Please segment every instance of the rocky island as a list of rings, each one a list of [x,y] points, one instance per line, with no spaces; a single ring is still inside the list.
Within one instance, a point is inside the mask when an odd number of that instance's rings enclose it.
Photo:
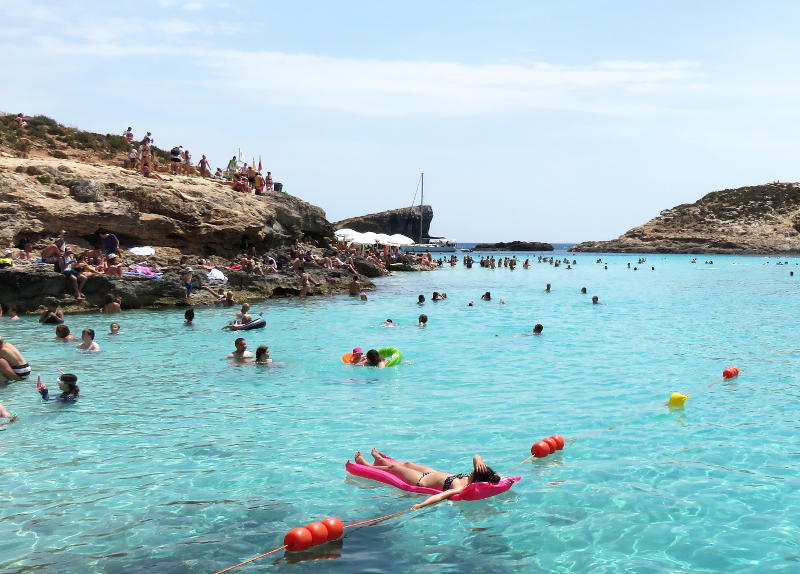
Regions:
[[[662,211],[659,216],[640,226],[633,228],[614,240],[582,242],[571,249],[576,252],[688,253],[747,254],[800,254],[800,183],[775,183],[711,192],[693,204],[684,204]]]
[[[484,243],[475,244],[474,250],[479,251],[508,251],[519,252],[542,251],[554,251],[554,246],[548,243],[538,242],[510,241],[512,242]]]
[[[363,233],[370,232],[390,234],[402,234],[417,241],[421,237],[425,239],[430,238],[430,225],[433,218],[433,208],[429,205],[407,207],[349,218],[333,223],[336,229],[348,228]]]

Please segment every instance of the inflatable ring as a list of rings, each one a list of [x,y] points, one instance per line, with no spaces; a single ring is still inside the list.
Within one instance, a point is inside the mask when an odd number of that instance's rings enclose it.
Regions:
[[[399,363],[402,359],[402,353],[398,348],[388,347],[387,348],[379,349],[378,351],[382,357],[386,360],[386,367],[393,366]]]
[[[341,356],[342,363],[343,362],[349,364],[353,364],[353,353],[346,353]]]
[[[263,317],[260,317],[243,325],[233,330],[247,330],[263,328],[267,325]]]

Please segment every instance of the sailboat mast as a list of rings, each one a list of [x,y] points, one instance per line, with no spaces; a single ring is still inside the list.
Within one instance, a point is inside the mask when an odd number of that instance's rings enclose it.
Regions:
[[[424,196],[424,171],[421,174],[421,191],[420,214],[420,218],[418,239],[418,243],[422,243],[423,214]]]

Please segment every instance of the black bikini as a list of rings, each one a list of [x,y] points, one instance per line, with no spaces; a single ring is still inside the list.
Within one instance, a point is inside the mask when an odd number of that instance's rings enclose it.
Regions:
[[[422,486],[420,485],[421,481],[428,475],[433,473],[430,471],[422,473],[416,485],[417,486]]]
[[[469,477],[469,474],[459,473],[460,474],[452,475],[448,476],[444,481],[442,489],[444,492],[450,489],[454,480],[457,479],[465,478]]]

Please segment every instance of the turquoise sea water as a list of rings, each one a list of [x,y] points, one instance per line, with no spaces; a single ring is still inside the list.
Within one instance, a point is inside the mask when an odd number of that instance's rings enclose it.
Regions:
[[[213,572],[280,546],[286,530],[332,515],[352,523],[402,510],[423,498],[345,475],[343,465],[353,452],[377,446],[388,454],[454,472],[469,471],[471,454],[481,453],[494,469],[523,477],[508,493],[479,502],[447,502],[367,527],[348,529],[344,540],[299,553],[276,553],[235,571],[305,572],[797,572],[800,568],[800,457],[798,452],[800,265],[776,266],[778,259],[715,256],[651,256],[634,272],[637,255],[605,256],[607,271],[593,254],[570,256],[578,261],[573,271],[538,263],[528,270],[450,268],[384,278],[365,304],[345,296],[271,301],[253,305],[269,322],[265,330],[245,333],[250,349],[267,342],[277,363],[269,367],[230,365],[224,360],[237,334],[219,331],[236,309],[198,308],[195,327],[182,327],[182,311],[129,311],[117,316],[123,333],[108,335],[109,318],[98,314],[67,317],[72,331],[94,327],[103,352],[90,356],[52,339],[54,327],[0,319],[0,335],[17,345],[54,391],[57,366],[79,374],[83,396],[74,406],[40,402],[34,382],[16,382],[0,390],[0,401],[22,418],[0,432],[4,489],[0,521],[0,572],[175,573]],[[383,370],[346,366],[338,358],[353,347],[401,347],[407,360],[399,366]],[[529,454],[530,444],[554,433],[581,438],[560,453],[515,466]],[[661,407],[673,390],[693,394],[682,410]],[[539,321],[545,328],[542,337],[515,337]],[[741,368],[739,379],[718,382],[728,364]],[[422,311],[430,317],[427,329],[413,327]],[[448,292],[446,302],[430,302],[433,290]],[[401,326],[381,327],[387,317]],[[487,289],[495,300],[478,300]],[[419,292],[430,300],[417,307]],[[594,293],[604,304],[590,305]]]

